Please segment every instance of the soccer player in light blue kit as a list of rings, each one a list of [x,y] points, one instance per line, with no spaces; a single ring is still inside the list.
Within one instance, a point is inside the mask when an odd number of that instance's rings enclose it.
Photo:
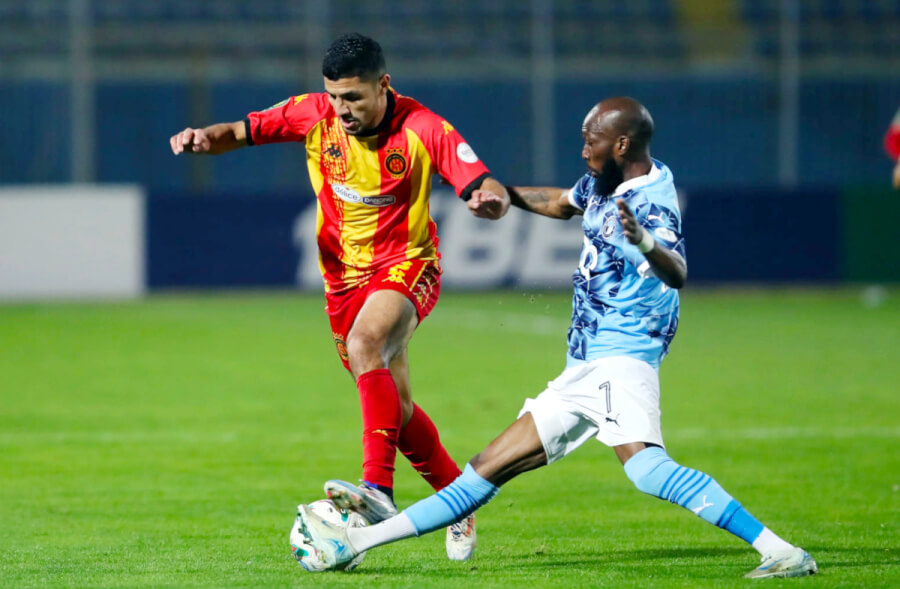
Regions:
[[[677,463],[665,452],[660,425],[658,368],[677,329],[679,305],[677,289],[685,284],[687,269],[679,208],[671,170],[649,156],[653,122],[649,112],[636,100],[619,97],[600,102],[586,115],[582,130],[585,142],[582,154],[590,171],[571,188],[517,187],[510,189],[512,204],[539,214],[560,218],[583,214],[584,245],[574,280],[573,311],[565,370],[535,399],[527,399],[518,419],[471,461],[454,483],[384,522],[365,528],[331,527],[301,504],[297,522],[316,551],[300,560],[309,571],[334,568],[372,547],[437,530],[462,519],[495,496],[499,487],[517,475],[559,460],[593,437],[613,448],[629,478],[640,491],[677,504],[752,545],[761,555],[762,564],[745,576],[752,578],[805,576],[817,572],[817,565],[807,552],[785,541],[763,525],[708,475]],[[475,206],[502,198],[487,191],[474,191]]]

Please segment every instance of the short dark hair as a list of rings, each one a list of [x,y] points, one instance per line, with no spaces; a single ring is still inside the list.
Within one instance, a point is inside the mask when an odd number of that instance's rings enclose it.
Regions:
[[[381,77],[386,71],[385,60],[381,46],[374,40],[357,33],[350,33],[342,36],[334,41],[326,51],[322,66],[322,74],[330,80],[357,77],[368,80]]]

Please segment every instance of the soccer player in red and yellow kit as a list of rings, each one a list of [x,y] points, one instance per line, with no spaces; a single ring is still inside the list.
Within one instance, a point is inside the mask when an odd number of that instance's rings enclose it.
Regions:
[[[294,96],[266,110],[250,113],[245,120],[185,130],[170,137],[172,152],[220,154],[243,146],[293,141],[304,143],[310,180],[317,195],[317,234],[320,267],[325,283],[327,309],[338,354],[357,382],[363,421],[363,484],[358,486],[340,481],[327,481],[326,494],[342,507],[355,509],[373,524],[397,513],[393,501],[394,462],[398,448],[436,491],[451,483],[461,472],[442,445],[432,420],[411,399],[407,347],[417,325],[430,313],[439,296],[441,275],[436,227],[428,212],[432,175],[438,174],[453,187],[475,215],[499,220],[509,208],[509,195],[451,124],[412,99],[392,90],[381,47],[373,40],[355,33],[338,38],[327,50],[323,63],[325,92]],[[447,555],[453,560],[467,560],[475,546],[474,519],[447,528]]]
[[[895,163],[893,171],[892,182],[893,186],[896,190],[900,190],[900,110],[898,110],[893,119],[884,137],[884,146],[887,153]]]

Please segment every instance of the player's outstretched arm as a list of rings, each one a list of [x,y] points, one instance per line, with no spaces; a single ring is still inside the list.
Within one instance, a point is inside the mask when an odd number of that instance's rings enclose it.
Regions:
[[[467,203],[469,210],[477,217],[495,220],[500,219],[508,212],[510,204],[510,197],[505,187],[495,179],[491,177],[487,177],[482,182],[478,189],[473,190]]]
[[[582,212],[570,203],[568,197],[569,189],[553,187],[519,187],[507,186],[509,192],[512,205],[531,212],[554,218],[567,219]]]
[[[626,239],[632,244],[638,246],[649,264],[655,275],[667,285],[673,288],[679,289],[684,286],[687,276],[686,262],[680,255],[656,241],[650,232],[643,228],[637,221],[633,213],[623,199],[617,201],[620,221],[622,225]]]
[[[203,128],[187,128],[171,137],[170,144],[173,153],[177,155],[183,153],[199,153],[216,155],[248,145],[243,121],[216,124]]]

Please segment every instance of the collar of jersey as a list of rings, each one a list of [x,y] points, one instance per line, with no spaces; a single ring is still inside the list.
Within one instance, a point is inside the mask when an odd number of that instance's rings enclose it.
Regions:
[[[647,174],[633,178],[620,184],[615,190],[611,196],[613,197],[620,196],[627,192],[650,184],[656,181],[662,173],[660,168],[655,160],[651,160],[651,169]]]
[[[393,91],[388,90],[387,95],[387,105],[384,117],[377,127],[367,132],[358,134],[358,136],[371,136],[376,135],[385,130],[389,127],[395,108],[395,99]]]

